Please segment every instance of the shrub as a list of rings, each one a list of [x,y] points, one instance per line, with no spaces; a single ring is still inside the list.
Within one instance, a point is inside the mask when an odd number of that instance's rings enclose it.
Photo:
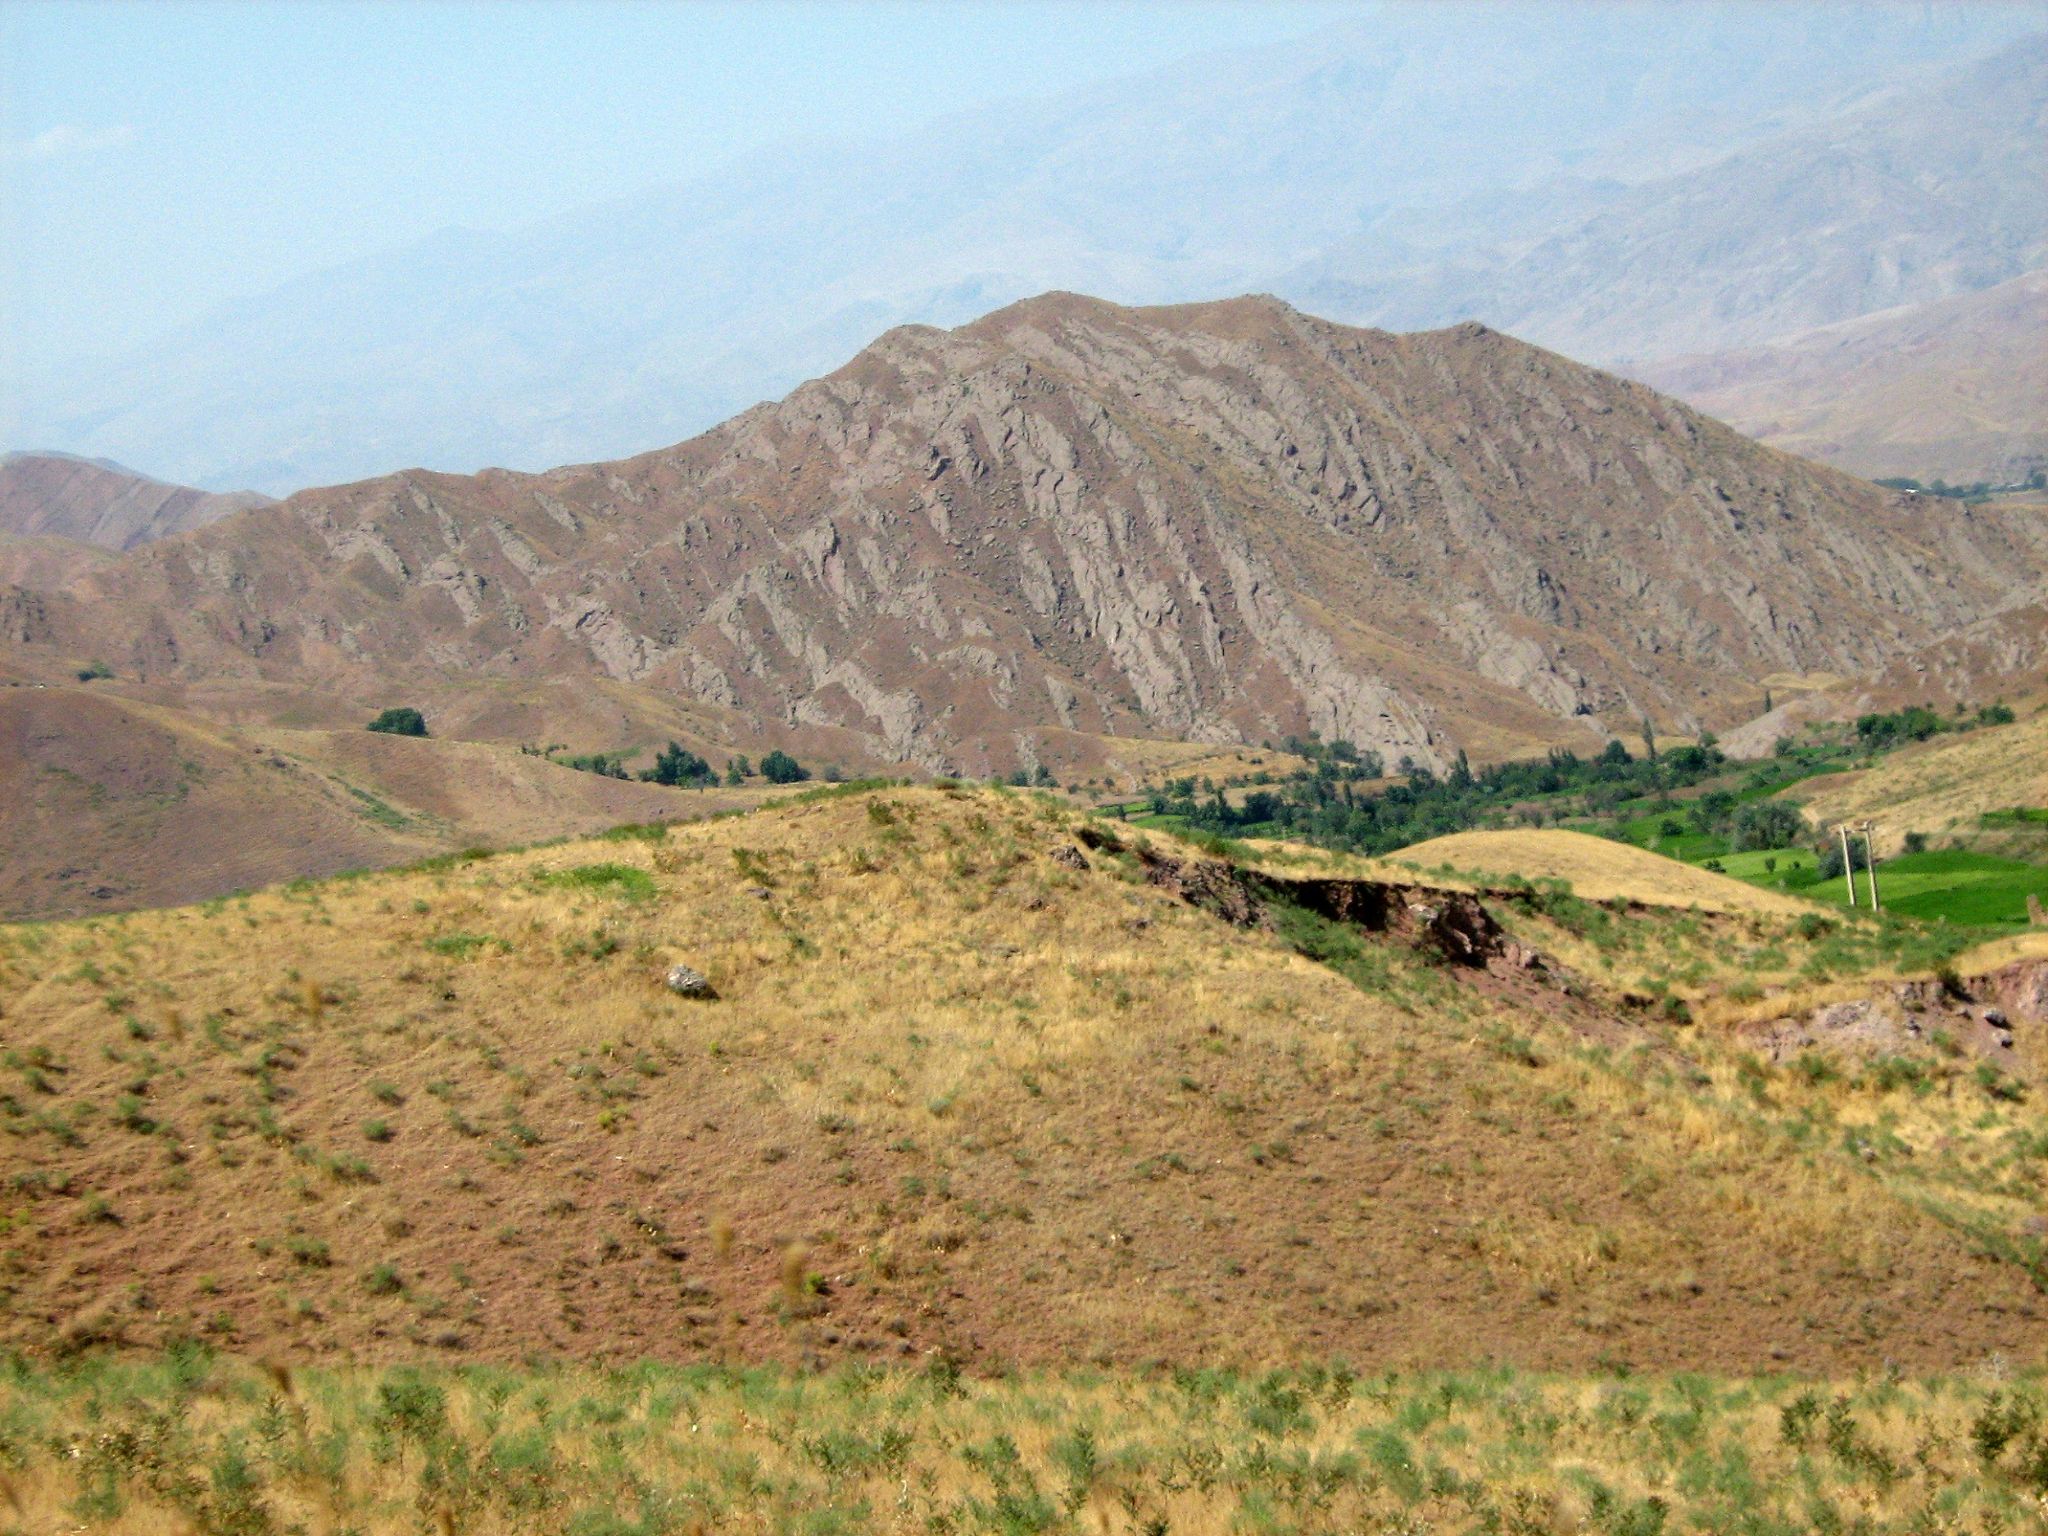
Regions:
[[[632,901],[650,900],[657,892],[651,875],[636,866],[613,862],[604,862],[547,873],[538,877],[537,883],[549,887],[614,893]]]
[[[380,1263],[369,1270],[364,1279],[364,1286],[372,1295],[395,1295],[404,1289],[404,1283],[395,1267],[388,1263]]]
[[[425,738],[429,733],[422,713],[416,708],[408,706],[387,707],[367,726],[368,730],[381,733]]]
[[[787,784],[805,781],[810,777],[809,772],[794,758],[778,748],[770,752],[762,760],[760,768],[761,774],[772,783]]]

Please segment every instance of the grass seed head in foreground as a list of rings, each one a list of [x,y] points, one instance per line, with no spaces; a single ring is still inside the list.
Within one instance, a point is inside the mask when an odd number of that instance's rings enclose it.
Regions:
[[[948,1369],[846,1367],[814,1375],[710,1367],[259,1370],[186,1348],[150,1365],[101,1362],[54,1372],[16,1363],[0,1381],[0,1435],[10,1451],[6,1496],[22,1529],[87,1527],[111,1532],[349,1530],[373,1536],[438,1528],[473,1533],[605,1532],[1098,1533],[1391,1530],[1441,1532],[1861,1531],[1870,1534],[2039,1529],[2048,1490],[2048,1401],[2039,1378],[1558,1377],[1506,1370],[1359,1376],[1341,1367],[1285,1372],[1029,1373],[976,1382]]]

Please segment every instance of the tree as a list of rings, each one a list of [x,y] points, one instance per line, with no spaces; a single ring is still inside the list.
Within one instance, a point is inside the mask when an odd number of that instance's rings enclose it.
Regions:
[[[1731,834],[1732,852],[1793,847],[1806,833],[1806,825],[1797,805],[1788,801],[1764,800],[1744,805],[1735,814]]]
[[[804,781],[811,776],[794,757],[779,749],[775,749],[764,757],[761,764],[761,774],[773,784],[789,784]]]
[[[703,783],[714,777],[714,772],[705,759],[685,749],[671,739],[664,750],[657,755],[654,767],[640,774],[641,780],[671,786]]]
[[[1830,837],[1817,851],[1815,877],[1816,883],[1842,878],[1844,871],[1843,858],[1839,840]],[[1869,865],[1866,849],[1860,838],[1851,837],[1849,845],[1851,866],[1858,870],[1868,869]]]
[[[429,733],[422,713],[416,708],[408,706],[398,706],[385,708],[366,728],[371,731],[381,733],[425,738]]]
[[[726,770],[725,781],[728,786],[741,786],[752,771],[748,758],[743,755],[736,755],[729,758]]]

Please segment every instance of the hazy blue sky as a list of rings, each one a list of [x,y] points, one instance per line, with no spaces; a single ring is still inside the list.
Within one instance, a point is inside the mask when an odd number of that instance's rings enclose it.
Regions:
[[[656,182],[683,180],[757,146],[785,139],[890,133],[946,111],[1123,74],[1197,50],[1280,39],[1343,19],[1352,8],[1338,4],[1189,5],[835,4],[312,4],[48,3],[0,0],[0,334],[15,368],[96,353],[196,316],[212,304],[451,225],[503,229]]]

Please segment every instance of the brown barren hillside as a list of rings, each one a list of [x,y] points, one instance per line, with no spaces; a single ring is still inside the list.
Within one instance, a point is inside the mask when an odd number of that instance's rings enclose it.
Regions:
[[[596,831],[623,822],[703,815],[757,804],[770,790],[681,790],[604,778],[482,743],[400,738],[354,729],[326,731],[219,725],[186,710],[86,687],[0,686],[0,897],[0,913],[12,917],[69,916],[204,899],[291,879],[404,862],[451,850]]]
[[[1738,1061],[1695,1027],[1615,1011],[1599,974],[1568,980],[1502,948],[1484,970],[1432,957],[1485,919],[1429,893],[1257,883],[1164,838],[1131,845],[1047,799],[980,790],[833,794],[636,839],[553,846],[93,923],[0,929],[9,1157],[0,1341],[37,1352],[199,1335],[263,1357],[801,1359],[951,1355],[976,1363],[1344,1359],[1376,1368],[1512,1359],[1526,1365],[1834,1369],[2042,1358],[2048,1309],[2008,1228],[2037,1207],[2039,1170],[2006,1157],[2026,1110],[1983,1089],[1969,1062],[1930,1065],[1920,1094]],[[1788,968],[1802,962],[1794,923],[1605,917],[1586,933],[1634,966],[1657,944],[1775,944]],[[716,996],[681,998],[662,983],[674,963],[700,970]],[[2038,1082],[2036,1040],[1986,1061]],[[1529,943],[1576,916],[1529,908],[1516,922]],[[1854,1150],[1874,1118],[1884,1154]]]
[[[110,463],[54,453],[17,452],[0,455],[0,535],[63,538],[118,552],[207,524],[238,510],[271,504],[272,499],[255,492],[214,493],[163,483]]]
[[[770,728],[839,730],[880,759],[981,775],[1109,736],[1248,744],[1310,729],[1440,765],[1461,745],[1486,756],[1632,731],[1644,713],[1677,730],[1754,714],[1763,677],[1782,672],[1861,674],[1962,628],[2038,602],[2048,528],[1994,511],[1918,504],[1756,445],[1662,396],[1476,326],[1402,336],[1327,325],[1265,298],[1140,311],[1051,294],[953,331],[893,330],[840,371],[678,447],[611,464],[465,477],[412,472],[295,497],[142,551],[54,590],[0,594],[6,643],[61,661],[102,649],[121,674],[154,682],[283,681],[355,697],[439,679],[608,678]]]

